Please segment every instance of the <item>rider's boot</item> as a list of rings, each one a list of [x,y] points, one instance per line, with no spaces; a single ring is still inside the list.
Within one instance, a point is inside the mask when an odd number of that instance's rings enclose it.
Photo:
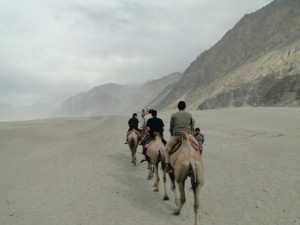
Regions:
[[[143,152],[142,150],[143,158],[140,162],[141,163],[145,161],[147,161],[146,154],[147,149],[144,147],[143,148]]]

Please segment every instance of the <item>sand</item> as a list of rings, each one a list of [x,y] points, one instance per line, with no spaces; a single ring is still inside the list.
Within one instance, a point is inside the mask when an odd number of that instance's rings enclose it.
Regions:
[[[184,206],[179,216],[172,215],[172,209],[175,205],[173,195],[169,189],[170,183],[168,179],[169,201],[163,201],[162,185],[159,192],[153,192],[153,180],[147,180],[146,163],[140,163],[135,167],[131,164],[128,146],[124,145],[127,122],[131,115],[124,116],[105,116],[81,118],[62,118],[15,122],[0,122],[0,225],[120,225],[161,225],[170,224],[174,225],[193,224],[193,201],[189,182],[186,183],[187,202]],[[205,183],[200,195],[200,212],[199,219],[201,225],[275,225],[300,225],[300,108],[234,108],[191,112],[196,120],[196,125],[200,127],[206,138],[203,155],[205,170]],[[170,113],[159,113],[158,117],[162,118],[168,131],[169,125]],[[138,161],[142,158],[140,145],[137,153]],[[164,132],[167,140],[170,134]]]

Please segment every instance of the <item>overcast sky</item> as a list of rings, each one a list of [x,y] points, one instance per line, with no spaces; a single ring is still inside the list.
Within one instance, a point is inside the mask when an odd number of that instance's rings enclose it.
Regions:
[[[176,71],[183,72],[200,53],[211,47],[246,14],[253,12],[268,4],[272,0],[125,0],[0,0],[0,103],[8,103],[16,105],[28,105],[40,102],[44,102],[59,105],[72,95],[85,91],[102,84],[111,82],[120,84],[137,83],[143,83],[151,79],[156,79]]]

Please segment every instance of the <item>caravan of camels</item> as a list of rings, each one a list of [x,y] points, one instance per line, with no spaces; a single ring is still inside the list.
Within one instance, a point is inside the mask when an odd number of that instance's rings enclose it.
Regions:
[[[175,215],[179,215],[182,208],[186,201],[185,188],[185,181],[189,176],[194,197],[194,224],[198,225],[199,199],[200,189],[204,183],[204,176],[202,158],[200,151],[201,147],[191,134],[193,130],[193,124],[194,122],[190,114],[184,111],[185,107],[185,103],[181,101],[178,105],[179,111],[183,112],[179,116],[186,115],[191,118],[191,123],[187,123],[190,128],[190,132],[183,130],[178,136],[170,127],[170,131],[172,136],[167,144],[163,137],[163,123],[161,119],[157,118],[157,114],[156,110],[142,110],[142,123],[140,123],[135,112],[128,122],[129,128],[127,135],[127,142],[124,144],[128,144],[131,154],[131,161],[135,167],[136,165],[136,154],[139,144],[143,149],[144,158],[141,162],[147,161],[148,165],[148,181],[154,177],[154,190],[155,192],[159,191],[159,183],[160,179],[159,172],[159,162],[163,172],[164,200],[169,200],[166,185],[168,174],[171,184],[171,189],[175,198],[176,207],[173,213]],[[176,115],[171,115],[171,127],[173,123],[176,128]],[[179,118],[181,125],[185,118]],[[184,107],[180,108],[181,103]],[[175,140],[173,136],[176,136]],[[171,139],[176,141],[171,141]]]

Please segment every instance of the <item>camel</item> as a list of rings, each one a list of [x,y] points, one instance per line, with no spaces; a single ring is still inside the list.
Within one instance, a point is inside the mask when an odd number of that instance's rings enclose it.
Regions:
[[[156,132],[154,132],[155,138],[148,144],[147,149],[147,153],[146,153],[148,164],[148,171],[149,171],[148,175],[148,179],[152,179],[153,175],[154,172],[155,176],[155,179],[153,187],[154,187],[154,191],[157,192],[159,191],[159,181],[160,181],[158,165],[161,161],[161,165],[163,169],[165,165],[165,160],[163,150],[164,152],[164,145],[161,138],[160,134]],[[167,174],[163,173],[164,191],[164,200],[169,200],[166,189],[166,175]]]
[[[140,140],[140,136],[139,135],[135,129],[132,129],[132,130],[128,132],[127,138],[127,142],[130,150],[131,152],[131,157],[133,165],[136,166],[136,160],[137,162],[136,156],[137,148]]]
[[[191,183],[194,197],[194,224],[197,225],[198,223],[199,201],[200,188],[204,185],[204,169],[202,159],[200,152],[195,150],[192,146],[189,140],[190,138],[188,134],[184,133],[182,135],[182,142],[180,147],[175,152],[170,155],[170,162],[174,169],[174,172],[169,172],[169,176],[171,180],[171,189],[175,196],[175,202],[177,207],[174,211],[174,215],[179,215],[181,209],[186,202],[185,189],[185,181],[189,175],[191,179]],[[176,183],[179,190],[180,198],[177,197],[176,190]]]

